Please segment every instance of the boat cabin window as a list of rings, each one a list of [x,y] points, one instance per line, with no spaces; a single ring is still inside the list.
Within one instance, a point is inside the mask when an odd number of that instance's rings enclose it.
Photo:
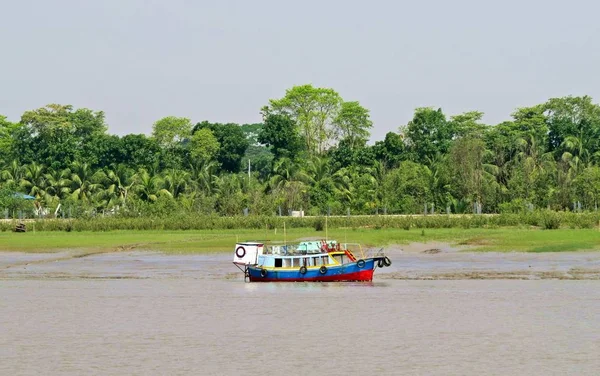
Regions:
[[[329,257],[327,256],[323,256],[321,257],[322,259],[322,264],[324,265],[328,265],[329,263]]]
[[[335,254],[337,255],[333,255],[333,257],[338,263],[343,264],[345,261],[345,255],[341,254]]]
[[[275,258],[275,267],[280,267],[284,266],[282,264],[282,259],[280,258]]]
[[[316,266],[321,265],[320,260],[321,262],[321,258],[319,257],[314,257],[312,263],[313,266]]]

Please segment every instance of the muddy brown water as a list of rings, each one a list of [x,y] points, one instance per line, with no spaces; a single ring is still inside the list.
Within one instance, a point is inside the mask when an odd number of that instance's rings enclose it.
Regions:
[[[245,283],[226,255],[194,256],[167,256],[145,252],[114,253],[75,258],[65,251],[61,254],[31,255],[0,252],[0,375],[281,375],[354,375],[369,374],[402,375],[598,375],[600,366],[600,281],[594,279],[600,257],[593,253],[530,255],[428,253],[392,254],[393,267],[376,271],[373,283],[313,283],[271,284]],[[444,275],[499,272],[498,279],[471,280],[450,280]],[[570,275],[585,269],[590,277],[577,280],[546,279],[551,275]],[[523,279],[501,279],[512,273],[520,274]]]

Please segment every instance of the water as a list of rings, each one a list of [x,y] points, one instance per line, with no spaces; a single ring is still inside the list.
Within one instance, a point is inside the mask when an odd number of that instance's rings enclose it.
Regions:
[[[0,375],[80,375],[84,374],[105,375],[259,375],[268,374],[309,375],[315,374],[464,375],[562,375],[567,374],[598,375],[600,362],[600,281],[522,280],[485,280],[419,281],[388,278],[403,267],[396,257],[393,268],[376,271],[375,282],[366,284],[257,284],[244,283],[229,261],[229,255],[207,256],[164,256],[140,253],[129,253],[50,261],[32,262],[31,256],[22,264],[6,256],[0,261],[0,336]]]

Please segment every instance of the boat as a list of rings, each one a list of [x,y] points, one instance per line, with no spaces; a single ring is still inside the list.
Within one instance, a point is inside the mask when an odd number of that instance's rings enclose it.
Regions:
[[[322,240],[320,241],[305,241],[295,245],[271,245],[259,242],[242,242],[236,243],[232,262],[244,273],[245,279],[251,282],[321,282],[372,281],[375,269],[390,266],[392,261],[384,254],[382,249],[365,253],[359,244],[341,244],[334,240],[328,241]]]

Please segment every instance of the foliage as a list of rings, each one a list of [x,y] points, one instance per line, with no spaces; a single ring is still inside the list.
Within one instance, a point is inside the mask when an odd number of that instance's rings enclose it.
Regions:
[[[412,157],[413,161],[423,161],[434,158],[438,154],[445,154],[450,147],[453,138],[455,134],[451,122],[448,122],[441,109],[434,110],[433,108],[417,108],[413,118],[407,125],[404,132]]]
[[[226,124],[216,123],[210,123],[206,121],[196,124],[193,130],[193,134],[203,129],[207,129],[211,131],[218,142],[220,147],[216,155],[217,160],[223,170],[229,172],[239,172],[241,165],[241,161],[249,144],[241,128],[236,124],[230,123]]]
[[[335,90],[328,88],[316,88],[311,85],[304,85],[300,86],[295,86],[287,90],[285,96],[280,99],[270,99],[269,106],[263,107],[263,113],[266,117],[270,114],[277,114],[284,115],[292,119],[298,124],[300,133],[304,141],[306,150],[312,153],[316,153],[320,154],[324,152],[332,137],[332,123],[338,114],[341,105],[343,101],[341,97]]]
[[[156,121],[153,126],[152,133],[152,137],[155,138],[159,145],[164,148],[171,148],[191,136],[192,124],[190,120],[191,119],[172,116],[168,116]]]
[[[220,145],[217,139],[209,128],[203,128],[195,132],[192,136],[190,142],[190,153],[192,158],[199,163],[207,163],[212,160],[213,160],[220,148]]]
[[[346,140],[348,145],[352,149],[358,146],[363,146],[368,140],[370,134],[368,129],[372,127],[372,122],[370,119],[369,110],[363,107],[358,102],[343,102],[336,117],[333,121],[334,128],[334,132],[337,138],[342,140]]]
[[[389,219],[386,215],[364,222],[349,220],[352,226],[447,227],[473,228],[483,226],[526,225],[544,227],[594,227],[600,195],[600,108],[589,96],[552,98],[544,103],[516,109],[509,120],[493,126],[482,124],[482,112],[472,111],[448,117],[439,109],[419,107],[401,132],[388,132],[383,140],[377,140],[371,145],[366,142],[372,125],[369,111],[357,102],[345,101],[332,89],[304,85],[290,88],[283,98],[271,100],[263,110],[264,123],[246,124],[200,122],[192,128],[190,119],[170,116],[156,121],[151,138],[142,134],[108,135],[103,112],[55,104],[24,112],[19,123],[12,123],[0,115],[0,188],[35,196],[35,214],[48,217],[93,218],[104,215],[114,218],[220,216],[243,217],[252,224],[258,216],[288,215],[290,210],[301,210],[312,216],[333,215],[413,214],[432,213],[473,213],[476,203],[481,204],[483,213],[503,213],[490,218],[483,216],[454,219],[432,216]],[[5,196],[0,211],[19,206],[11,197]],[[31,202],[22,203],[30,216],[34,214]],[[192,222],[179,225],[185,228],[202,225]],[[223,226],[236,226],[237,222],[223,222]]]
[[[302,140],[299,135],[296,122],[290,118],[284,115],[273,114],[269,114],[265,116],[264,126],[257,138],[258,142],[267,146],[276,160],[282,158],[295,159],[303,148]]]

